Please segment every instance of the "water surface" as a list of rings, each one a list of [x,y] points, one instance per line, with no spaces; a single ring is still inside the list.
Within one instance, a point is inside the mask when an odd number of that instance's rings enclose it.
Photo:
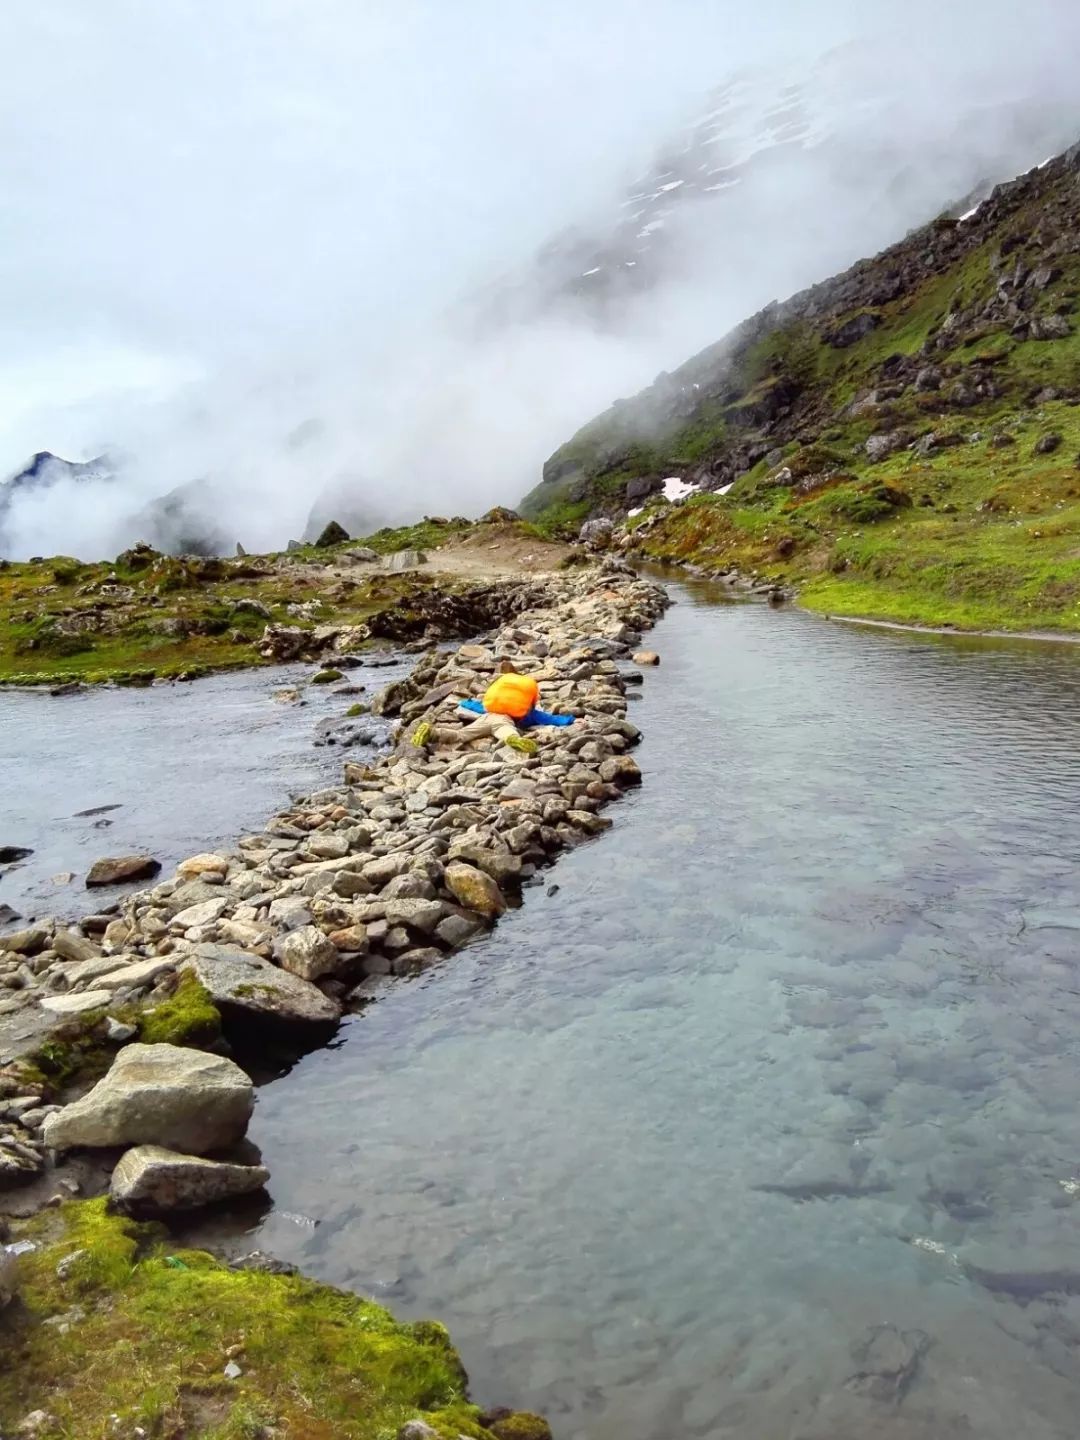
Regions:
[[[220,845],[231,846],[247,829],[259,829],[293,790],[309,789],[340,778],[342,750],[312,744],[318,722],[344,713],[354,698],[332,694],[336,687],[310,686],[312,666],[289,666],[213,675],[191,684],[159,684],[143,689],[97,687],[54,698],[43,692],[0,690],[0,844],[33,849],[33,856],[16,867],[0,867],[0,900],[25,916],[88,913],[123,891],[85,891],[82,881],[92,862],[102,856],[147,853],[160,860],[166,873],[183,857]],[[370,696],[406,670],[411,662],[403,660],[390,667],[356,669],[346,677]],[[281,703],[271,698],[276,690],[299,687],[303,703]],[[373,719],[372,731],[386,728]]]
[[[978,1437],[1072,1440],[1080,1401],[1080,1294],[1080,1216],[1070,1183],[1080,1167],[1077,1061],[1080,1050],[1080,657],[1071,649],[961,644],[835,626],[797,613],[713,604],[689,590],[653,636],[664,660],[633,712],[645,729],[643,791],[617,808],[614,832],[559,862],[555,896],[539,890],[488,939],[349,1022],[342,1042],[261,1091],[254,1132],[272,1172],[276,1206],[255,1240],[330,1280],[374,1293],[405,1315],[435,1314],[449,1324],[481,1396],[546,1410],[563,1438],[644,1440],[672,1437]],[[923,1358],[878,1397],[862,1347],[880,1325],[908,1333],[898,1350]]]

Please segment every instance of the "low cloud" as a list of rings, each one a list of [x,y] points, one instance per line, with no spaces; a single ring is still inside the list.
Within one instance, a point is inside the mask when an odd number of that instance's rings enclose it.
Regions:
[[[754,309],[893,240],[986,176],[1002,177],[1080,132],[1072,71],[1080,24],[1066,0],[1031,5],[1018,38],[1013,5],[984,3],[976,32],[962,2],[907,6],[899,35],[843,0],[761,7],[679,0],[662,7],[628,0],[534,4],[238,0],[234,3],[43,0],[0,18],[0,42],[9,65],[0,105],[9,141],[0,158],[7,213],[0,267],[7,335],[0,367],[0,475],[45,448],[79,461],[108,451],[118,472],[109,486],[63,483],[14,502],[4,524],[10,553],[109,554],[146,531],[148,504],[194,481],[219,533],[252,549],[280,545],[303,530],[322,497],[378,524],[424,512],[473,513],[531,488],[547,453],[594,413],[675,365]],[[713,204],[684,208],[669,279],[601,316],[583,307],[522,308],[504,325],[474,324],[467,298],[501,276],[528,284],[530,254],[568,223],[606,234],[625,185],[696,112],[708,91],[741,69],[763,115],[788,84],[803,85],[817,149],[782,151]]]

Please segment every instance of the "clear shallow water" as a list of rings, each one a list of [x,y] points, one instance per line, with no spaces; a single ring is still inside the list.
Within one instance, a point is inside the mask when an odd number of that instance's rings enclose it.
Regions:
[[[1080,1390],[1080,1296],[1037,1292],[1080,1280],[1080,1209],[1064,1186],[1080,1169],[1080,886],[1080,658],[1073,650],[956,644],[834,626],[794,613],[709,605],[702,590],[683,599],[653,635],[664,661],[633,712],[645,729],[643,791],[614,811],[615,831],[559,863],[553,898],[536,889],[494,936],[348,1022],[342,1042],[261,1091],[253,1134],[271,1168],[276,1209],[255,1239],[327,1279],[373,1293],[405,1315],[435,1314],[449,1324],[481,1397],[544,1409],[563,1438],[658,1440],[662,1437],[1073,1437]],[[889,1401],[868,1394],[856,1348],[880,1324],[911,1332],[922,1363]],[[1027,1304],[1000,1292],[1000,1285],[1035,1289]]]
[[[0,867],[0,900],[24,915],[88,913],[117,896],[118,890],[87,892],[81,883],[92,862],[101,856],[149,853],[167,870],[186,856],[219,844],[232,845],[245,829],[260,828],[293,790],[305,790],[339,777],[343,752],[335,747],[315,748],[312,735],[320,719],[343,715],[353,699],[333,696],[333,687],[308,687],[314,667],[300,666],[220,674],[189,684],[158,685],[145,689],[92,689],[55,699],[38,692],[0,691],[0,844],[31,848],[35,854],[18,866]],[[395,667],[354,669],[346,678],[372,694],[408,669],[409,661]],[[302,688],[303,705],[273,702],[272,692],[292,685]],[[52,877],[74,872],[73,882],[58,885]],[[103,815],[77,813],[112,806]]]

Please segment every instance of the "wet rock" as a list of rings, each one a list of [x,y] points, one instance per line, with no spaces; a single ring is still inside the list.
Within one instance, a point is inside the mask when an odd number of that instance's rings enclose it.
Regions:
[[[552,1440],[552,1433],[548,1422],[541,1417],[529,1412],[515,1412],[502,1407],[481,1416],[480,1423],[494,1435],[497,1440]]]
[[[88,888],[111,886],[151,878],[161,871],[161,863],[152,857],[144,855],[128,855],[130,856],[102,858],[94,863],[86,878],[85,883]]]
[[[861,1342],[852,1348],[852,1356],[859,1369],[844,1382],[849,1390],[883,1403],[899,1404],[915,1379],[922,1359],[930,1345],[930,1338],[925,1332],[915,1329],[901,1332],[889,1323],[871,1328]]]
[[[16,863],[31,856],[34,852],[31,848],[7,845],[0,846],[0,865]]]
[[[191,1209],[252,1193],[266,1185],[270,1172],[264,1167],[217,1162],[154,1145],[142,1145],[128,1150],[118,1163],[111,1178],[110,1195],[116,1205],[130,1212],[165,1212]]]
[[[435,937],[450,949],[460,948],[486,927],[483,917],[470,915],[465,913],[455,913],[445,917],[435,928]]]
[[[296,1266],[257,1250],[231,1260],[229,1266],[231,1270],[278,1275],[295,1275],[299,1273]]]
[[[83,1097],[47,1119],[43,1128],[43,1140],[54,1149],[153,1144],[202,1155],[232,1145],[244,1136],[254,1103],[252,1082],[237,1065],[223,1057],[168,1044],[139,1044],[121,1050],[107,1075]]]
[[[226,1014],[290,1025],[331,1025],[341,1017],[341,1007],[313,985],[281,969],[259,956],[243,950],[202,943],[184,963],[205,988],[214,1004]]]
[[[475,867],[462,861],[453,861],[446,867],[445,882],[452,895],[465,908],[489,918],[502,914],[506,908],[506,902],[497,884],[491,877]]]
[[[655,651],[640,651],[633,654],[631,658],[634,663],[640,666],[658,666],[660,662],[660,657]]]
[[[607,784],[614,784],[622,788],[628,788],[642,784],[642,776],[640,768],[632,757],[618,754],[603,761],[599,769],[600,779]]]

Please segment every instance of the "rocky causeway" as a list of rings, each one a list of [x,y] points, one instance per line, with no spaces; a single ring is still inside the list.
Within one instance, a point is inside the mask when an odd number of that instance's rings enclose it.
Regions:
[[[601,811],[643,778],[630,752],[641,735],[628,716],[628,694],[657,656],[640,648],[643,635],[669,603],[663,587],[640,579],[619,560],[608,558],[578,574],[546,576],[529,587],[535,603],[498,628],[452,650],[434,647],[375,699],[374,712],[395,723],[394,747],[369,763],[346,760],[341,782],[300,798],[229,850],[192,855],[168,878],[74,924],[48,918],[0,936],[0,1183],[11,1214],[109,1188],[110,1206],[124,1214],[159,1217],[256,1192],[270,1177],[244,1136],[254,1103],[253,1083],[272,1055],[309,1049],[329,1039],[343,1014],[369,1002],[389,977],[416,976],[485,933],[559,852],[602,834],[613,823]],[[490,740],[417,747],[411,735],[425,718],[453,724],[457,699],[482,695],[505,658],[538,681],[545,707],[576,717],[572,726],[539,730],[537,754],[518,753]]]

